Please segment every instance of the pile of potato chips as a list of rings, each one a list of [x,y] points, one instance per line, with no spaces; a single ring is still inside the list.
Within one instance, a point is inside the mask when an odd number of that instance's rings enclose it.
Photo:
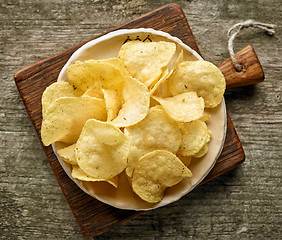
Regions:
[[[120,173],[125,172],[134,192],[142,199],[150,203],[160,202],[165,193],[166,188],[174,186],[184,178],[193,176],[188,167],[191,161],[197,161],[208,152],[208,144],[212,136],[207,126],[210,116],[204,112],[205,108],[213,108],[220,104],[225,90],[225,80],[218,68],[211,63],[203,60],[193,61],[185,61],[183,57],[183,51],[177,51],[176,43],[163,41],[154,42],[129,41],[122,46],[117,57],[110,59],[78,61],[67,68],[68,82],[57,82],[45,89],[42,98],[42,111],[43,119],[41,131],[42,142],[47,146],[55,142],[64,143],[66,147],[59,149],[57,153],[64,161],[72,166],[72,177],[84,181],[105,181],[117,188]]]

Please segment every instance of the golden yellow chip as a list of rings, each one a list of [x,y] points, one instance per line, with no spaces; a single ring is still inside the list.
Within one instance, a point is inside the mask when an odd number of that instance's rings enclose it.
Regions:
[[[78,138],[81,131],[85,123],[88,119],[93,118],[101,120],[106,120],[106,110],[105,103],[103,99],[92,98],[72,97],[63,97],[57,99],[52,103],[48,109],[45,114],[45,119],[43,119],[41,130],[41,137],[44,145],[47,146],[56,141],[61,141],[70,144],[75,143]]]
[[[167,69],[163,72],[162,76],[157,82],[157,83],[149,88],[150,90],[150,95],[154,95],[153,94],[160,97],[167,97],[171,94],[169,94],[168,82],[167,80],[178,67],[180,63],[184,61],[183,55],[183,51],[182,49],[177,59],[172,65],[172,67],[170,71]]]
[[[121,47],[118,57],[122,61],[129,72],[131,76],[137,79],[143,83],[148,87],[158,81],[162,74],[162,73],[171,60],[176,51],[176,47],[175,43],[162,41],[156,42],[147,42],[135,41],[131,41],[126,43]]]
[[[83,93],[82,97],[90,97],[99,98],[103,99],[104,97],[103,92],[102,94],[101,89],[96,89],[93,88],[89,89]]]
[[[153,95],[156,91],[157,89],[161,89],[161,90],[163,89],[159,86],[161,85],[169,78],[173,71],[170,71],[169,73],[168,69],[165,69],[161,77],[157,82],[156,84],[150,87],[149,86],[150,95]]]
[[[113,65],[118,68],[122,72],[124,76],[128,76],[129,74],[129,73],[124,64],[119,58],[106,58],[108,59],[97,60],[101,63],[108,63]],[[90,60],[88,61],[92,61],[94,60]]]
[[[124,81],[124,77],[120,69],[113,65],[109,63],[96,60],[88,60],[83,62],[77,62],[69,66],[67,70],[68,78],[71,84],[72,84],[76,87],[84,92],[90,89],[96,89],[97,91],[101,91],[101,89],[121,89]]]
[[[188,93],[184,93],[168,98],[164,98],[153,96],[151,97],[153,98],[159,102],[167,113],[171,118],[177,121],[184,122],[190,122],[194,120],[198,119],[202,117],[204,112],[204,102],[203,98],[196,96],[198,95],[194,92],[186,92]]]
[[[173,69],[172,67],[173,70],[177,69],[180,64],[184,61],[184,54],[183,50],[181,50],[177,59],[173,65]]]
[[[177,156],[170,152],[165,150],[156,150],[148,153],[139,159],[135,166],[132,179],[132,187],[134,191],[139,197],[148,202],[153,203],[159,202],[163,197],[166,187],[171,187],[175,185],[180,182],[183,178],[188,177],[192,177],[192,173],[181,161]]]
[[[89,119],[85,124],[78,140],[76,144],[76,154],[77,162],[80,168],[87,174],[95,178],[100,179],[110,179],[122,172],[127,166],[127,159],[130,147],[130,143],[127,137],[116,127],[111,124],[106,122],[102,122],[94,119]]]
[[[178,68],[171,76],[168,81],[170,90],[173,95],[179,94],[192,91],[197,92],[198,96],[202,97],[205,102],[205,107],[209,108],[213,108],[217,106],[221,102],[226,86],[225,78],[221,72],[216,66],[209,62],[202,60],[197,61],[186,61],[181,63]]]
[[[107,110],[107,121],[109,122],[116,118],[122,106],[121,98],[120,94],[117,90],[111,89],[102,89],[102,91],[104,95],[105,102]]]
[[[207,154],[209,146],[208,147],[208,143],[205,143],[203,147],[201,148],[199,152],[193,155],[194,158],[200,158]]]
[[[207,113],[205,111],[203,115],[199,120],[206,122],[208,122],[211,116]]]
[[[209,130],[208,131],[208,136],[206,140],[206,142],[200,150],[200,151],[192,156],[195,158],[200,158],[207,154],[209,147],[208,143],[209,143],[212,136],[212,132]]]
[[[134,125],[130,127],[125,128],[125,134],[129,137],[130,141],[130,152],[128,158],[128,166],[126,170],[127,175],[131,177],[135,164],[140,157],[151,151],[161,149],[170,151],[176,153],[180,146],[182,139],[181,133],[177,123],[173,120],[169,118],[163,109],[159,107],[150,108],[148,114],[145,119]]]
[[[64,161],[73,165],[77,165],[77,163],[75,153],[75,148],[76,144],[73,144],[69,146],[61,149],[57,150],[57,153]]]
[[[183,156],[178,154],[177,156],[183,163],[186,167],[190,167],[189,166],[192,160],[192,157],[190,156]]]
[[[61,97],[77,97],[82,95],[82,92],[77,89],[74,89],[74,88],[70,83],[66,82],[56,82],[47,87],[43,93],[42,98],[42,112],[43,118],[45,118],[45,114],[50,105],[57,99]]]
[[[208,130],[209,138],[208,143],[212,137],[213,134],[212,131]]]
[[[133,125],[139,122],[146,117],[149,109],[150,101],[150,96],[147,88],[144,84],[133,78],[129,76],[127,76],[124,83],[124,87],[122,90],[122,99],[123,103],[122,107],[119,112],[117,117],[110,123],[118,127],[125,127]]]
[[[99,182],[104,181],[109,183],[115,187],[116,189],[118,185],[119,176],[116,176],[108,180],[104,179],[98,179],[91,176],[85,173],[79,166],[75,165],[73,167],[72,165],[72,170],[71,174],[73,178],[83,181],[92,182]]]
[[[171,92],[170,91],[168,83],[168,81],[167,81],[170,75],[170,73],[167,78],[158,86],[154,87],[154,89],[152,89],[152,92],[151,97],[152,95],[163,98],[171,97],[173,96]]]
[[[180,127],[182,135],[182,142],[179,150],[178,153],[179,154],[183,156],[192,156],[199,152],[206,142],[207,143],[210,139],[206,123],[200,120],[196,120],[188,123],[184,123],[180,125]]]

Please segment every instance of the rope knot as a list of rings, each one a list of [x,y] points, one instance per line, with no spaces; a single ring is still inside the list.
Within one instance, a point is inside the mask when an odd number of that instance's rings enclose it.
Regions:
[[[246,27],[247,28],[251,26],[254,26],[255,21],[251,19],[247,20],[244,22],[244,23]]]

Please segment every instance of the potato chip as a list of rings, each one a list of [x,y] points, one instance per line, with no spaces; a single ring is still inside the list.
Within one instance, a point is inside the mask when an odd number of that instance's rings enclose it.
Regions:
[[[194,92],[186,92],[188,93],[184,93],[168,98],[164,98],[153,96],[152,97],[160,103],[167,113],[171,118],[177,121],[184,122],[190,122],[194,120],[198,119],[202,117],[204,112],[204,102],[203,98],[196,96],[198,95]]]
[[[203,97],[205,103],[205,107],[209,108],[213,108],[217,106],[221,102],[226,86],[225,78],[221,72],[216,66],[209,62],[202,60],[197,61],[186,61],[181,63],[178,68],[171,76],[168,80],[170,90],[173,95],[181,94],[181,93],[194,91],[197,92],[198,96]]]
[[[166,81],[178,67],[180,63],[184,61],[183,55],[183,51],[182,49],[176,61],[173,63],[170,71],[167,69],[163,72],[162,77],[158,80],[156,84],[150,87],[150,95],[152,95],[156,92],[157,88],[159,90],[155,95],[162,97],[168,97],[169,94],[165,93],[165,90],[168,91],[168,88],[164,87],[167,85],[167,81]]]
[[[207,154],[209,147],[208,143],[209,143],[212,136],[212,132],[208,130],[208,136],[206,142],[200,150],[200,151],[192,156],[195,158],[200,158]]]
[[[82,97],[91,97],[103,99],[104,97],[103,92],[101,92],[101,89],[97,89],[91,88],[89,89],[85,92],[83,93]]]
[[[61,149],[57,150],[57,154],[66,162],[73,165],[77,165],[77,163],[75,153],[75,148],[76,144],[73,144],[69,146]]]
[[[161,84],[157,85],[159,83],[156,83],[156,84],[153,89],[152,89],[150,94],[151,96],[155,96],[165,98],[174,96],[171,94],[173,93],[171,93],[169,88],[167,79],[170,77],[170,73],[164,78],[167,78],[163,80],[165,81],[159,80],[162,81]]]
[[[89,60],[82,62],[77,62],[69,66],[67,70],[68,78],[71,84],[72,84],[76,87],[84,92],[90,89],[95,89],[98,91],[102,89],[121,89],[124,81],[124,77],[120,69],[113,65],[109,63],[96,60]]]
[[[208,142],[210,138],[208,132],[207,126],[206,123],[200,120],[196,120],[188,123],[184,123],[180,125],[180,127],[182,135],[182,142],[180,147],[178,153],[179,154],[183,156],[192,156],[200,151],[204,144]]]
[[[102,89],[104,96],[107,112],[107,121],[109,122],[116,118],[122,105],[120,95],[118,91],[113,89]]]
[[[75,165],[73,167],[72,165],[72,170],[71,174],[73,178],[83,181],[92,182],[99,182],[104,181],[109,183],[115,187],[116,189],[118,185],[119,176],[116,176],[108,180],[104,179],[98,179],[91,176],[85,173],[79,166]]]
[[[123,105],[119,112],[117,117],[110,123],[118,127],[127,127],[135,124],[139,122],[146,117],[149,109],[150,101],[150,96],[147,88],[144,84],[133,78],[129,76],[127,76],[124,83],[124,87],[122,91]]]
[[[203,115],[199,120],[206,122],[208,122],[211,116],[207,113],[205,111]]]
[[[124,76],[129,76],[129,73],[124,64],[119,58],[106,58],[108,59],[97,60],[101,63],[108,63],[113,65],[118,68],[122,72]],[[90,59],[89,61],[91,61]]]
[[[75,142],[78,138],[83,126],[88,119],[93,118],[101,120],[106,120],[106,110],[105,103],[103,99],[92,98],[72,97],[63,97],[59,98],[52,103],[48,109],[45,114],[45,119],[43,119],[41,130],[41,137],[44,145],[47,146],[56,141],[60,141],[71,144]]]
[[[76,154],[77,162],[80,168],[87,174],[95,178],[100,179],[110,179],[122,172],[127,166],[127,159],[130,146],[130,143],[127,137],[116,127],[111,124],[106,122],[102,122],[94,119],[89,119],[85,124],[83,128],[79,138],[76,144]]]
[[[209,138],[208,142],[209,140],[210,142],[210,138],[211,139],[213,134],[212,131],[208,130]]]
[[[82,95],[82,92],[77,89],[74,88],[70,83],[66,82],[56,82],[47,87],[43,93],[42,98],[42,112],[43,118],[45,118],[45,114],[50,105],[57,99],[61,97],[77,97]]]
[[[172,69],[174,70],[178,68],[180,64],[184,61],[184,54],[183,50],[181,50],[177,59],[173,65],[173,68]]]
[[[161,77],[162,73],[171,60],[176,51],[176,47],[175,43],[162,41],[156,42],[129,41],[122,46],[118,55],[118,56],[124,63],[131,76],[137,79],[143,83],[148,87],[156,82]]]
[[[153,203],[159,202],[163,197],[166,187],[171,187],[175,185],[180,182],[183,178],[188,177],[192,177],[192,173],[181,161],[177,156],[170,152],[165,150],[156,150],[148,153],[139,159],[135,166],[132,179],[132,187],[134,191],[139,197],[148,202]]]
[[[200,158],[207,154],[209,148],[208,143],[205,143],[203,147],[201,148],[199,152],[193,155],[194,158]]]
[[[177,123],[173,120],[168,117],[165,111],[161,108],[157,107],[149,108],[148,116],[140,122],[132,126],[125,128],[125,134],[129,137],[131,145],[130,148],[130,152],[128,158],[128,166],[126,170],[127,175],[131,177],[135,164],[140,157],[151,151],[159,149],[166,150],[176,153],[180,146],[182,139],[181,133]]]
[[[151,85],[149,88],[150,95],[153,95],[154,93],[158,88],[165,80],[169,78],[173,71],[168,72],[170,71],[167,69],[165,69],[162,74],[161,78],[159,79],[155,85]]]
[[[186,167],[190,167],[189,166],[192,160],[192,157],[190,156],[183,156],[178,154],[177,156],[182,162]]]

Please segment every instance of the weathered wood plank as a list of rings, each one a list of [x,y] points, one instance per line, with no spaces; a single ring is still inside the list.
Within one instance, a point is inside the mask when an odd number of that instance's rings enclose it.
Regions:
[[[218,66],[225,78],[226,82],[226,88],[231,88],[251,85],[264,81],[264,73],[258,58],[252,46],[250,45],[239,51],[235,56],[238,62],[243,68],[239,73],[234,66],[234,65],[230,57]]]
[[[267,1],[201,1],[174,1],[182,6],[204,58],[217,64],[228,58],[226,33],[228,28],[239,21],[251,18],[262,22],[275,23],[277,35],[270,37],[257,30],[253,31],[249,29],[244,30],[235,41],[235,50],[241,49],[250,44],[255,48],[265,73],[265,81],[255,86],[228,90],[226,94],[227,108],[242,142],[246,155],[246,162],[239,168],[197,189],[176,203],[141,216],[96,238],[99,239],[281,239],[281,233],[281,136],[281,36],[281,4],[279,0]],[[10,0],[2,2],[0,9],[1,24],[0,51],[1,61],[0,106],[0,164],[0,236],[4,239],[83,239],[51,170],[12,79],[14,72],[39,60],[71,47],[120,24],[163,5],[170,1],[137,0],[133,1],[90,1],[86,0],[40,1],[31,0],[25,1]]]
[[[98,235],[112,228],[114,225],[122,223],[140,215],[143,212],[126,211],[115,209],[88,196],[79,189],[67,176],[64,172],[54,154],[51,147],[43,147],[48,160],[78,224],[85,237],[92,237]],[[16,84],[33,124],[38,135],[40,136],[41,120],[42,122],[41,111],[41,97],[43,92],[47,86],[56,81],[59,72],[69,57],[81,44],[54,56],[38,62],[17,72],[14,76]],[[188,24],[179,5],[173,4],[169,4],[152,11],[116,28],[124,28],[151,27],[157,29],[166,31],[172,35],[178,37],[185,43],[190,46],[195,50],[199,52],[198,48]],[[205,183],[236,167],[246,159],[240,142],[230,118],[228,116],[227,123],[227,134],[222,153],[211,171],[201,184]],[[223,71],[228,80],[231,78],[229,71]],[[230,68],[230,64],[223,64],[223,70]],[[248,64],[247,73],[243,75],[248,77],[248,68],[252,68],[253,64]],[[242,52],[248,54],[253,52],[246,49]],[[239,83],[242,77],[238,77]],[[233,76],[233,83],[235,79]]]

